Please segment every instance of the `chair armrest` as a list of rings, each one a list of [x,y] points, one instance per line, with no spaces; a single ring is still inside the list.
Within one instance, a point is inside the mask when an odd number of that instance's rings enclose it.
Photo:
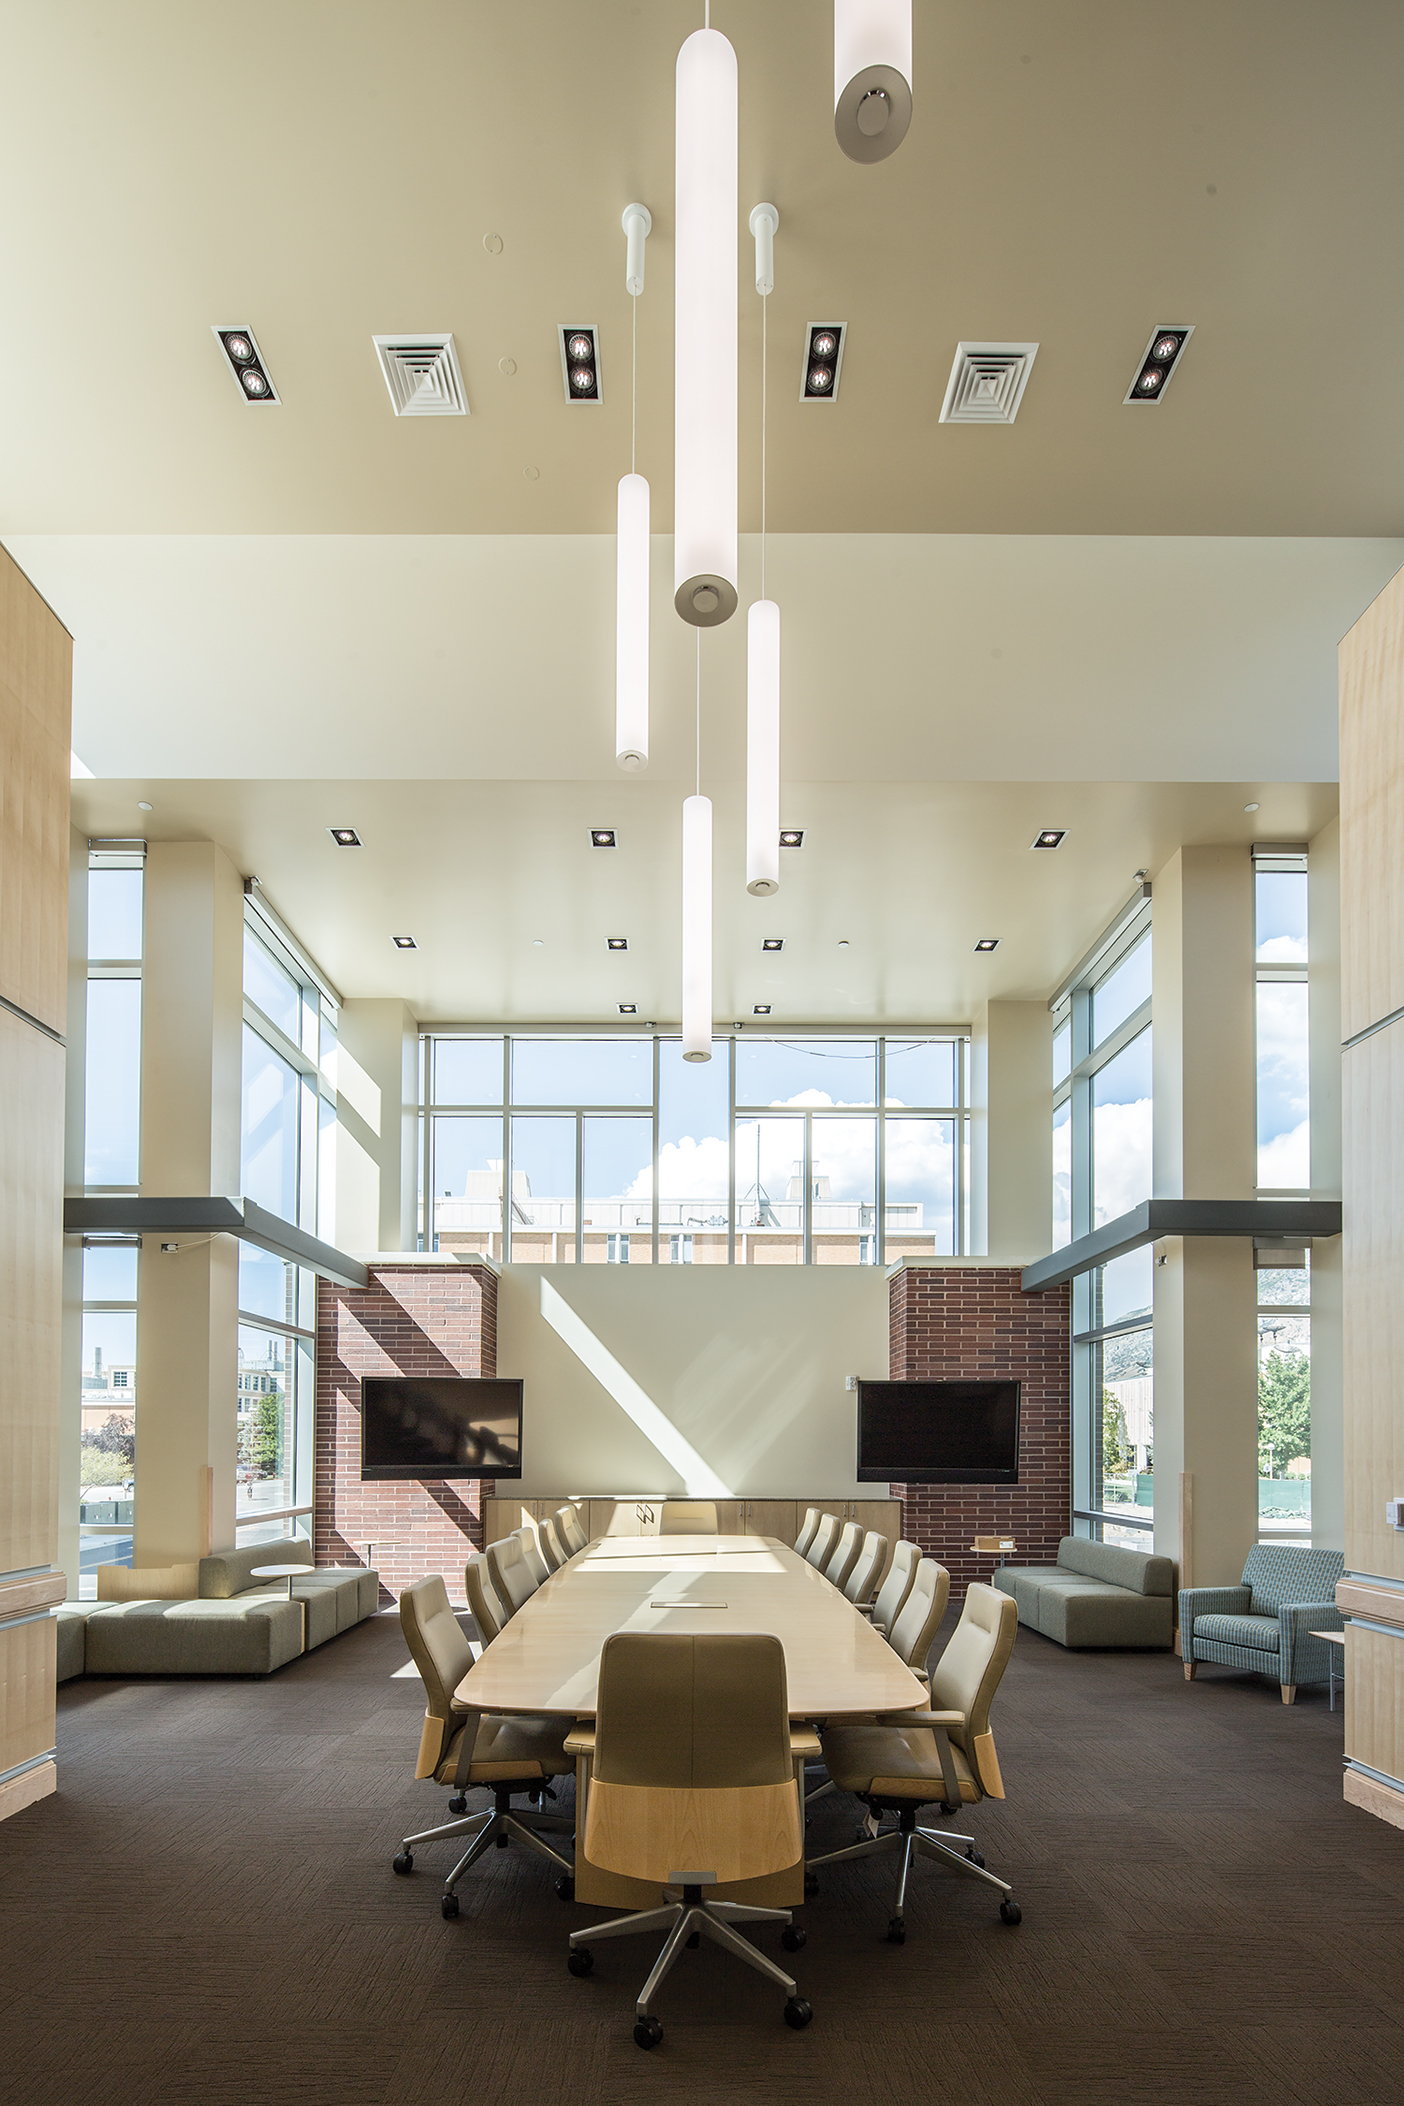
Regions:
[[[589,1755],[594,1753],[596,1735],[595,1728],[592,1724],[577,1723],[566,1736],[563,1744],[564,1752],[570,1756]]]
[[[810,1726],[791,1726],[790,1733],[790,1744],[792,1757],[798,1760],[819,1760],[822,1755],[822,1746],[819,1736]]]
[[[1216,1588],[1180,1589],[1178,1595],[1178,1607],[1182,1657],[1192,1661],[1193,1628],[1196,1617],[1220,1614],[1246,1614],[1251,1612],[1252,1602],[1251,1586],[1241,1585]]]
[[[856,1603],[852,1605],[859,1614],[870,1617],[873,1615],[874,1603],[869,1602],[867,1603]]]
[[[885,1726],[903,1727],[907,1726],[940,1727],[951,1729],[964,1728],[966,1721],[966,1714],[953,1710],[934,1711],[929,1709],[906,1712],[894,1712],[879,1715],[878,1723]]]
[[[1326,1643],[1311,1636],[1315,1630],[1344,1630],[1344,1619],[1332,1600],[1325,1603],[1282,1605],[1279,1610],[1280,1637],[1279,1644],[1280,1679],[1284,1685],[1294,1686],[1300,1681],[1325,1680],[1329,1663]]]

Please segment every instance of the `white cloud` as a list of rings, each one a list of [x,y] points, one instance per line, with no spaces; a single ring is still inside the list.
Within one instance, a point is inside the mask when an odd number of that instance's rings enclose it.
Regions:
[[[1257,947],[1257,961],[1263,964],[1305,964],[1307,960],[1307,946],[1304,938],[1290,935],[1281,935],[1267,939]]]
[[[1148,1097],[1127,1103],[1106,1103],[1096,1107],[1093,1116],[1095,1226],[1115,1219],[1150,1198],[1152,1190],[1152,1101]]]
[[[1270,1141],[1260,1146],[1258,1153],[1258,1183],[1260,1187],[1270,1189],[1307,1189],[1310,1184],[1310,1119],[1304,1119],[1295,1128],[1279,1133]]]

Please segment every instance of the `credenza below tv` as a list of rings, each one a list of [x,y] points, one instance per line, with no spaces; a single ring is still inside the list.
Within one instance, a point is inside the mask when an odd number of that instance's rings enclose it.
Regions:
[[[792,1545],[809,1507],[814,1506],[843,1520],[852,1520],[887,1537],[890,1547],[901,1535],[902,1503],[896,1500],[835,1500],[817,1494],[793,1499],[719,1499],[715,1502],[720,1533],[772,1536]],[[664,1496],[650,1494],[576,1500],[592,1540],[609,1535],[650,1535],[659,1533]],[[558,1497],[521,1499],[497,1495],[483,1501],[484,1542],[496,1541],[526,1521],[548,1518],[569,1500],[564,1493]]]

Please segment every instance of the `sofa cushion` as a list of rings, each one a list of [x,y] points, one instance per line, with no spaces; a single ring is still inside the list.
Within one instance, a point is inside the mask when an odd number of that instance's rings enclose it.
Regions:
[[[1169,1597],[1173,1592],[1174,1568],[1172,1559],[1068,1535],[1060,1541],[1057,1563],[1061,1569],[1078,1573],[1140,1594]]]
[[[1055,1571],[1055,1567],[1021,1568],[1002,1566],[996,1568],[992,1575],[992,1583],[996,1589],[1012,1597],[1016,1602],[1020,1622],[1034,1629],[1038,1628],[1038,1594],[1040,1583]]]
[[[1173,1644],[1173,1611],[1170,1596],[1140,1593],[1105,1583],[1085,1581],[1081,1584],[1044,1587],[1039,1596],[1039,1629],[1043,1635],[1071,1649],[1154,1648],[1167,1649]]]
[[[1243,1574],[1243,1582],[1251,1587],[1254,1614],[1275,1616],[1283,1605],[1334,1602],[1336,1585],[1343,1573],[1343,1554],[1338,1551],[1287,1544],[1259,1544],[1249,1551]]]
[[[175,1603],[162,1600],[101,1605],[86,1620],[86,1669],[89,1674],[265,1674],[298,1656],[301,1649],[301,1612],[295,1600],[246,1597],[234,1601],[198,1600]]]
[[[86,1620],[103,1605],[96,1603],[65,1602],[56,1608],[56,1683],[85,1673],[86,1647]]]
[[[1221,1614],[1195,1617],[1193,1627],[1193,1636],[1196,1644],[1200,1641],[1277,1654],[1280,1643],[1280,1624],[1277,1616]]]
[[[249,1589],[268,1584],[252,1581],[253,1566],[280,1563],[305,1563],[310,1569],[315,1562],[311,1544],[305,1538],[291,1538],[223,1551],[199,1560],[198,1593],[200,1599],[227,1600]]]
[[[337,1634],[348,1629],[361,1619],[360,1596],[360,1571],[335,1568],[317,1568],[305,1577],[293,1581],[293,1597],[305,1599],[314,1594],[329,1594],[335,1603]]]

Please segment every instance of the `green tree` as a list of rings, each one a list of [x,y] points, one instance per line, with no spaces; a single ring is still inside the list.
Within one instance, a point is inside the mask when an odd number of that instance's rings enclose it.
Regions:
[[[283,1397],[281,1392],[275,1391],[263,1396],[259,1403],[251,1445],[251,1458],[258,1475],[265,1478],[281,1475],[283,1459]]]
[[[1102,1467],[1104,1475],[1121,1473],[1129,1468],[1131,1456],[1124,1407],[1111,1390],[1104,1386],[1102,1393]]]
[[[1311,1456],[1310,1409],[1310,1356],[1294,1350],[1282,1354],[1274,1349],[1260,1365],[1258,1434],[1260,1476],[1282,1475],[1288,1463],[1297,1458]]]

